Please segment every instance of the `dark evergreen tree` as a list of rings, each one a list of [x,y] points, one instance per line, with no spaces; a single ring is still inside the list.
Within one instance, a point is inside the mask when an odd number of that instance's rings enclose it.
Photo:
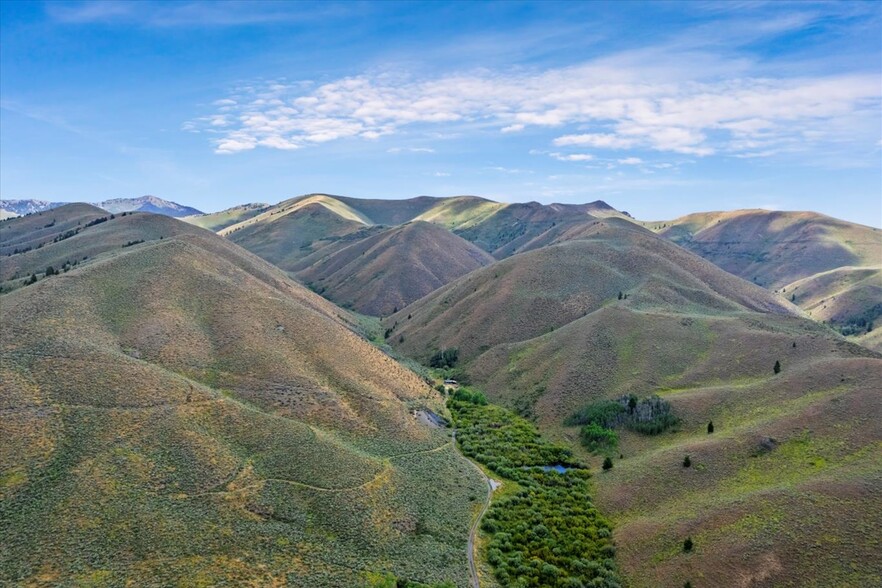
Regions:
[[[610,457],[607,456],[604,460],[602,467],[604,471],[605,471],[609,470],[613,468],[613,462]]]
[[[707,426],[707,432],[708,434],[712,434],[714,431],[714,425],[712,421],[710,421]]]
[[[683,468],[687,468],[691,467],[691,460],[689,455],[684,456],[683,464]]]
[[[781,366],[780,361],[776,360],[776,361],[773,368],[774,374],[779,374],[781,370]]]
[[[691,552],[694,546],[691,537],[687,537],[684,541],[683,546],[683,551],[686,552]]]

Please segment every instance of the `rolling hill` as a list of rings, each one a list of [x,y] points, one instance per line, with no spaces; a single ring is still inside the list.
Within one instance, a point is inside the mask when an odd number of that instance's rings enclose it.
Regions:
[[[481,494],[482,481],[454,451],[445,432],[427,427],[410,412],[421,406],[443,411],[437,394],[417,377],[351,331],[346,313],[292,281],[276,268],[214,234],[166,217],[138,212],[94,225],[61,243],[84,248],[93,227],[143,241],[124,248],[110,248],[74,268],[1,296],[0,443],[0,579],[13,584],[265,585],[284,584],[319,586],[359,585],[382,571],[413,580],[467,584],[467,565],[464,550],[473,505]]]
[[[264,211],[270,205],[262,203],[250,203],[242,205],[236,206],[218,212],[179,217],[184,221],[215,232],[253,217]]]
[[[395,326],[395,334],[406,338],[400,349],[415,356],[438,348],[457,347],[463,360],[469,361],[496,345],[526,340],[546,333],[610,305],[616,304],[619,291],[630,296],[623,304],[640,309],[679,308],[686,312],[716,314],[749,310],[793,314],[799,311],[775,295],[720,270],[712,264],[632,224],[596,220],[587,228],[580,226],[579,239],[566,232],[558,236],[561,240],[508,258],[470,274],[419,300],[386,321],[389,327]]]
[[[51,266],[57,272],[88,262],[105,254],[117,252],[142,242],[197,232],[199,229],[163,216],[146,213],[122,213],[115,215],[88,204],[69,204],[51,210],[0,222],[0,253],[3,257],[0,266],[0,287],[7,291],[20,286],[32,275],[43,276]]]
[[[438,349],[458,348],[459,368],[494,401],[534,419],[544,431],[578,448],[579,428],[567,425],[570,416],[595,402],[633,394],[641,398],[657,393],[669,402],[680,423],[670,431],[653,437],[622,430],[612,470],[595,477],[597,505],[614,520],[620,567],[632,586],[771,585],[871,585],[882,573],[874,531],[882,522],[882,498],[876,490],[882,480],[882,407],[875,382],[882,380],[882,357],[805,318],[797,308],[779,296],[729,274],[697,256],[630,223],[609,219],[564,227],[558,235],[546,232],[523,252],[466,275],[385,319],[390,344],[424,361]],[[690,535],[698,548],[684,554],[682,543]],[[718,426],[711,437],[704,430],[711,419]],[[683,468],[684,455],[692,456],[693,467]],[[601,458],[583,455],[598,467]],[[821,545],[808,553],[804,545]]]
[[[367,315],[386,316],[457,278],[494,261],[489,254],[443,228],[423,221],[416,221],[367,237],[334,252],[297,273],[297,277],[321,293],[327,292],[332,301]]]
[[[609,217],[626,217],[603,202],[580,205],[502,204],[471,196],[444,198],[421,197],[405,200],[369,200],[314,194],[287,200],[222,229],[219,233],[293,275],[330,299],[362,313],[385,316],[465,273],[493,261],[490,256],[503,257],[534,247],[539,243],[561,238],[565,228],[572,229],[597,222],[590,211]]]
[[[877,274],[868,277],[867,271],[877,272],[882,263],[882,230],[843,221],[812,212],[791,212],[756,210],[739,210],[727,212],[696,213],[670,221],[647,222],[643,224],[732,273],[786,296],[817,319],[831,324],[850,334],[856,334],[882,315],[882,299],[877,292],[882,286]],[[836,303],[822,307],[834,298]]]

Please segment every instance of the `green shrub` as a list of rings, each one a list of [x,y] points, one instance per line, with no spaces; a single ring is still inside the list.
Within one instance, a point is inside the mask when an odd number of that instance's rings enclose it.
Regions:
[[[447,403],[457,427],[457,440],[463,453],[484,464],[499,477],[516,482],[519,488],[514,494],[494,500],[482,520],[481,530],[488,535],[487,561],[492,567],[497,581],[504,586],[562,588],[597,586],[612,588],[620,585],[615,568],[615,549],[609,524],[597,511],[590,499],[589,473],[565,446],[545,441],[531,422],[500,406],[475,404],[456,399],[456,395]],[[571,469],[562,474],[539,466],[560,465]]]
[[[618,435],[614,430],[608,429],[597,424],[592,423],[583,427],[580,434],[581,440],[584,446],[592,452],[597,452],[612,449],[616,447],[618,443]]]

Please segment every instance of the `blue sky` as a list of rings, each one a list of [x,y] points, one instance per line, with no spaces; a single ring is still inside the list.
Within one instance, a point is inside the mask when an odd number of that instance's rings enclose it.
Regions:
[[[602,199],[643,219],[669,219],[692,211],[759,207],[817,211],[865,224],[882,226],[882,2],[809,2],[442,3],[108,2],[0,2],[0,197],[90,201],[151,194],[210,211],[250,201],[272,202],[309,192],[388,198],[474,194],[505,201],[584,202]]]

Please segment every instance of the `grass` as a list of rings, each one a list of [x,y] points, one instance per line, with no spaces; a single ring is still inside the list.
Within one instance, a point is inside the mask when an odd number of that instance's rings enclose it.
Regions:
[[[351,331],[335,307],[287,279],[282,273],[216,236],[200,230],[197,234],[123,249],[71,271],[3,296],[0,374],[0,481],[0,583],[68,585],[259,585],[348,586],[372,573],[428,584],[468,584],[465,545],[474,498],[481,496],[482,480],[454,450],[446,431],[429,429],[410,414],[414,406],[442,407],[440,398],[422,380]]]

